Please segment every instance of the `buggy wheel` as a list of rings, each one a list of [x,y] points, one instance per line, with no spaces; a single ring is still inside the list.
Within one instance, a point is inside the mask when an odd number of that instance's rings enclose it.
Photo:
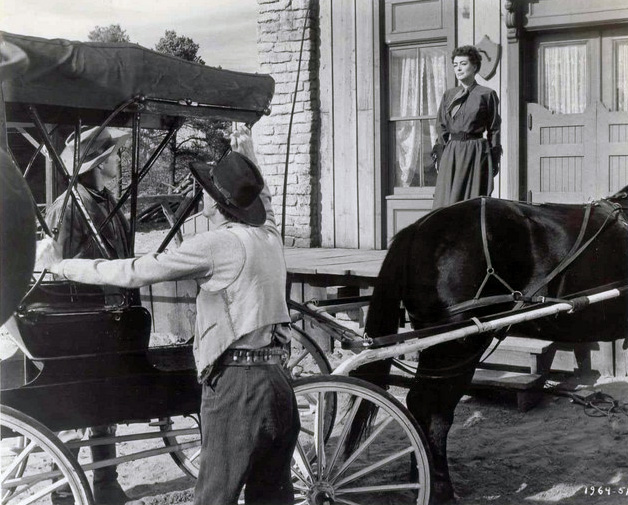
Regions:
[[[323,351],[317,342],[303,330],[293,325],[292,330],[292,339],[290,349],[290,357],[285,367],[293,380],[304,378],[316,375],[327,375],[331,374],[331,366]]]
[[[85,474],[72,454],[56,435],[38,421],[10,407],[0,405],[1,447],[1,471],[0,484],[2,496],[1,503],[14,505],[25,504],[49,504],[53,491],[67,489],[68,501],[80,505],[93,505],[92,494]]]
[[[176,463],[186,474],[195,479],[198,477],[200,460],[201,442],[199,415],[195,415],[179,416],[163,418],[159,420],[159,425],[160,431],[164,433],[163,440],[165,445],[169,447],[177,447],[176,451],[169,454]]]
[[[293,458],[293,481],[295,489],[295,503],[312,504],[325,503],[355,505],[373,505],[427,504],[430,496],[430,456],[422,432],[413,417],[401,403],[383,389],[358,379],[340,376],[323,376],[297,381],[294,386],[301,422],[301,430]],[[372,428],[350,451],[345,448],[357,412],[367,406],[375,408]],[[330,402],[335,415],[329,416]]]

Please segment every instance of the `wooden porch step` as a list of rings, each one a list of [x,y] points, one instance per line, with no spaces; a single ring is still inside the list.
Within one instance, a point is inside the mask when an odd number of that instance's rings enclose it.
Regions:
[[[499,370],[493,370],[477,369],[472,380],[475,387],[497,387],[521,391],[525,391],[534,388],[541,387],[544,382],[543,376],[536,374],[532,374]]]
[[[538,403],[541,397],[541,390],[545,380],[545,375],[539,374],[500,370],[477,369],[474,375],[471,387],[472,390],[482,390],[493,389],[511,391],[516,395],[518,409],[524,413]],[[417,361],[397,360],[408,370],[413,373],[408,373],[393,366],[390,378],[390,385],[410,388],[417,365]]]
[[[497,345],[496,350],[487,357],[479,366],[482,368],[492,368],[501,365],[512,367],[528,368],[531,374],[538,374],[542,375],[548,373],[551,365],[555,349],[553,342],[545,340],[516,337],[506,337],[500,344],[497,340],[493,341],[489,349],[493,349]]]
[[[542,394],[542,389],[545,379],[543,375],[499,370],[495,370],[477,369],[474,375],[472,383],[472,389],[480,390],[485,389],[501,389],[513,391],[516,395],[518,409],[523,413],[528,410],[538,403]]]

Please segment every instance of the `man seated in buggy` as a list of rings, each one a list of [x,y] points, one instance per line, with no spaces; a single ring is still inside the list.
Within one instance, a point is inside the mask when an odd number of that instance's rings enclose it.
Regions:
[[[91,141],[91,147],[78,171],[78,179],[77,190],[90,217],[98,229],[117,203],[108,187],[117,180],[118,173],[117,162],[117,154],[131,134],[117,128],[106,128],[93,140],[98,131],[98,127],[86,129],[80,134],[79,145],[82,155]],[[81,217],[73,200],[67,209],[63,210],[66,197],[65,191],[52,204],[46,211],[46,222],[57,238],[56,242],[61,249],[62,258],[72,258],[77,257],[95,259],[104,257],[103,253],[99,250],[86,222]],[[110,257],[115,259],[130,257],[130,226],[122,212],[117,211],[100,233]],[[73,132],[66,141],[66,146],[60,156],[69,171],[73,165],[75,141]],[[63,221],[58,222],[61,216]]]
[[[108,256],[113,259],[130,258],[130,225],[119,209],[104,227],[101,226],[117,203],[108,187],[118,179],[117,153],[131,135],[122,130],[107,127],[98,134],[98,126],[82,131],[79,138],[79,151],[85,159],[78,169],[78,179],[77,190],[90,218],[98,228]],[[70,199],[68,208],[64,208],[67,197],[64,191],[46,211],[46,223],[56,237],[55,246],[63,258],[84,258],[97,259],[105,256],[97,245],[87,223],[80,214],[74,200]],[[117,481],[118,474],[115,466],[107,466],[93,470],[94,499],[98,505],[129,503],[129,499]],[[116,458],[116,445],[95,445],[90,447],[93,462]],[[86,431],[90,438],[109,437],[115,436],[117,425],[94,425]],[[61,158],[69,171],[73,165],[75,146],[75,136],[73,132],[66,141]],[[73,498],[66,485],[52,494],[53,505],[69,504]],[[69,430],[58,435],[65,442],[79,440],[85,436],[84,430]],[[135,289],[129,293],[133,299],[139,299],[139,293]]]

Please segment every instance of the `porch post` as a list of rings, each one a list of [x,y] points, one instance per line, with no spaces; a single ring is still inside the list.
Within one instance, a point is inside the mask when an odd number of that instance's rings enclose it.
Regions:
[[[522,186],[522,179],[521,168],[524,158],[521,148],[521,140],[522,122],[525,118],[520,111],[522,105],[521,90],[521,4],[521,0],[506,0],[505,5],[505,22],[507,30],[507,67],[506,71],[507,81],[507,126],[506,137],[508,141],[506,174],[508,178],[506,182],[506,198],[518,200],[522,198]]]

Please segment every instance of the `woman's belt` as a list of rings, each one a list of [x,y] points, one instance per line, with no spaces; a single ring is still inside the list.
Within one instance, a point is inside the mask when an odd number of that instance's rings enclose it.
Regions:
[[[288,350],[281,347],[265,347],[258,349],[227,349],[216,362],[216,366],[251,366],[274,365],[282,365],[288,356]]]
[[[472,133],[460,132],[458,133],[450,133],[450,140],[466,141],[471,140],[479,139],[483,138],[483,133]]]

